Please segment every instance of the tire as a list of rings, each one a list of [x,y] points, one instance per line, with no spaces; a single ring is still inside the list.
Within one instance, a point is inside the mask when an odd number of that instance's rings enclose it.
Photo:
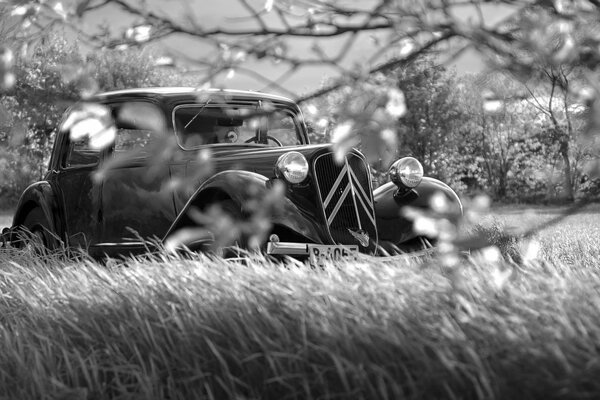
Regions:
[[[46,218],[43,212],[40,208],[35,208],[27,214],[21,226],[23,228],[20,234],[22,238],[19,242],[19,246],[17,247],[28,249],[33,252],[40,254],[46,254],[48,250],[53,249],[54,238],[53,238]]]

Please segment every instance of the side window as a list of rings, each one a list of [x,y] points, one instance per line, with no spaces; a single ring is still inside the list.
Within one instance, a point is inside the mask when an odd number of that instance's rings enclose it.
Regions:
[[[153,142],[154,136],[153,131],[142,129],[137,129],[119,128],[118,126],[114,151],[117,153],[134,151],[138,153],[148,154],[150,151],[150,147]]]
[[[90,147],[89,145],[89,141],[86,137],[85,139],[74,141],[69,141],[68,150],[63,161],[62,165],[67,168],[76,167],[92,166],[97,164],[99,162],[101,151]]]
[[[154,104],[146,102],[136,101],[129,101],[127,102],[114,104],[111,106],[117,130],[117,134],[114,146],[114,154],[130,152],[133,155],[147,155],[152,153],[152,146],[156,144],[157,134],[153,129],[157,129],[161,124],[162,113]]]

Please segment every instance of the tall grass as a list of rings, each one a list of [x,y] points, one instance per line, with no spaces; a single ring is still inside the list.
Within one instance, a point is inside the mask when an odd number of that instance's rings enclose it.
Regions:
[[[475,256],[454,270],[441,269],[434,261],[387,263],[369,259],[317,269],[291,264],[280,265],[258,258],[243,264],[198,256],[193,259],[171,258],[140,258],[120,262],[113,260],[101,265],[85,259],[66,261],[59,256],[40,259],[16,250],[0,252],[0,398],[147,399],[185,398],[296,399],[423,399],[594,398],[600,396],[600,307],[598,262],[594,254],[577,252],[573,263],[547,258],[522,264],[494,262]]]

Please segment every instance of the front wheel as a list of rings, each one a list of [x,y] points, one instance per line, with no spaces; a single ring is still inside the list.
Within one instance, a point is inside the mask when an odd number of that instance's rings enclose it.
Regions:
[[[18,243],[18,247],[26,249],[36,253],[43,254],[53,247],[53,236],[49,227],[49,225],[44,214],[40,208],[35,208],[28,213],[21,225],[20,236]]]

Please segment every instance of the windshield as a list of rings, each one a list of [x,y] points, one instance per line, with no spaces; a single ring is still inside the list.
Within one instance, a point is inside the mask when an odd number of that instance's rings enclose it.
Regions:
[[[268,113],[258,108],[256,104],[248,105],[229,105],[193,104],[179,106],[174,109],[173,114],[174,127],[179,144],[185,149],[190,149],[209,144],[237,144],[252,143],[264,146],[288,146],[297,145],[302,143],[299,125],[290,109],[277,109]]]

